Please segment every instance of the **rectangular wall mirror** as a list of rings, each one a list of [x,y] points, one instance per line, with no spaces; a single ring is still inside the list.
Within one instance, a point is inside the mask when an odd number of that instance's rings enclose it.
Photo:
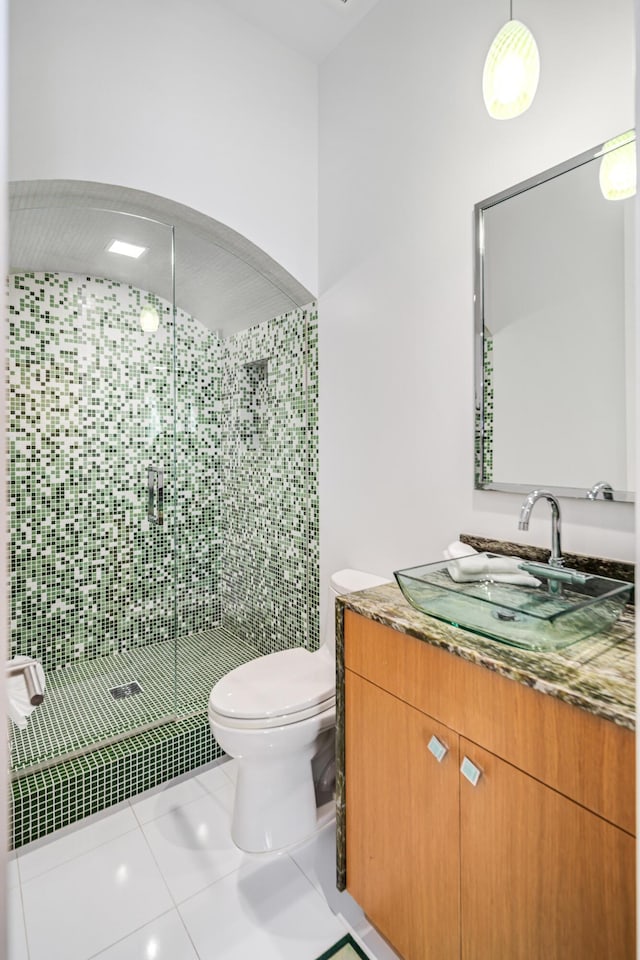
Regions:
[[[475,205],[475,234],[476,488],[519,492],[542,486],[562,496],[628,501],[635,500],[635,448],[634,231],[635,137],[631,131]]]

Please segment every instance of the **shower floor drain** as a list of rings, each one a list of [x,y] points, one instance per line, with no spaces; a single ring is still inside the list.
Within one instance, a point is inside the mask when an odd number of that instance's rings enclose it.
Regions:
[[[115,699],[123,699],[143,692],[141,687],[136,681],[132,681],[110,689],[110,692]]]

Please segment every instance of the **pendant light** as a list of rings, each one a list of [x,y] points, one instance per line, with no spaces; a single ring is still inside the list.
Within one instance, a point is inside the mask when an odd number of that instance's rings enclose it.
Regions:
[[[609,200],[616,200],[625,199],[632,196],[636,193],[636,154],[635,133],[633,129],[623,134],[606,142],[603,147],[605,152],[600,163],[599,176],[600,187],[604,197]]]
[[[531,32],[524,24],[512,18],[512,0],[510,0],[510,18],[494,38],[486,58],[483,73],[483,95],[485,104],[490,116],[496,119],[511,119],[526,111],[532,102],[538,86],[540,67],[538,48]]]

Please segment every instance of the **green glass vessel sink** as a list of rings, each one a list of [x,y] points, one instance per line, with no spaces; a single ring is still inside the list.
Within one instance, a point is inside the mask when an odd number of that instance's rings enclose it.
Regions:
[[[473,582],[456,582],[447,571],[452,561],[446,560],[394,572],[395,579],[406,599],[419,611],[456,626],[511,645],[533,650],[551,651],[562,648],[601,631],[616,621],[632,594],[634,584],[568,569],[522,561],[522,569],[539,579],[539,586],[527,586],[496,582],[489,578]],[[474,560],[494,558],[496,554],[473,554]]]

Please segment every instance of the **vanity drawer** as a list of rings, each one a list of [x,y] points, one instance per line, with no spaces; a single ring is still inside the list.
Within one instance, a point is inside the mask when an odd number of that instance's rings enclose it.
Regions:
[[[635,736],[632,731],[465,660],[440,648],[345,610],[344,637],[345,667],[422,711],[474,742],[625,830],[635,834]]]

